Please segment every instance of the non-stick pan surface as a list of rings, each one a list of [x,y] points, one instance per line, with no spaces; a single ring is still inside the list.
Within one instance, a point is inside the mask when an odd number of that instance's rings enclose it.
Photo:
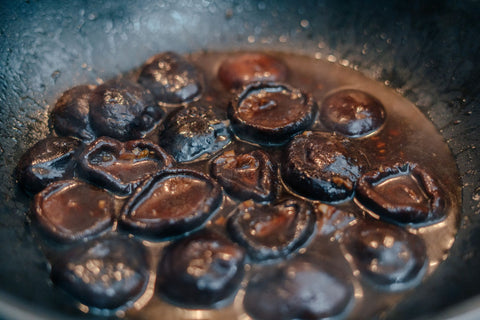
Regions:
[[[463,215],[458,236],[448,258],[426,282],[412,292],[410,296],[386,316],[393,319],[422,318],[445,314],[450,307],[457,307],[453,313],[463,313],[462,303],[480,294],[480,144],[479,126],[480,118],[480,65],[477,60],[480,55],[480,4],[476,1],[381,2],[365,1],[215,1],[211,0],[139,1],[85,1],[67,2],[31,1],[1,1],[0,6],[0,142],[0,317],[21,319],[36,318],[94,317],[82,313],[68,304],[66,295],[50,284],[46,261],[31,235],[26,218],[30,199],[17,188],[13,173],[17,160],[27,148],[48,133],[48,110],[62,91],[77,84],[96,82],[97,78],[105,79],[138,66],[151,55],[164,50],[186,52],[204,49],[229,50],[233,48],[278,50],[305,54],[354,68],[396,90],[413,102],[427,115],[441,132],[456,158],[463,185]],[[469,309],[477,309],[475,301],[469,303]]]

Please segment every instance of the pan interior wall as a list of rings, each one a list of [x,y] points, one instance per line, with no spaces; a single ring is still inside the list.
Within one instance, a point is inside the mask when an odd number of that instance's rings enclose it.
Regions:
[[[97,82],[138,66],[148,57],[160,51],[168,50],[187,52],[203,49],[271,49],[305,54],[358,70],[371,78],[383,82],[414,103],[439,129],[456,158],[463,184],[463,216],[461,228],[449,258],[428,281],[398,307],[390,316],[394,318],[411,318],[414,309],[416,316],[432,314],[480,293],[480,277],[477,271],[480,266],[480,205],[479,142],[478,131],[480,92],[478,77],[480,67],[476,62],[479,51],[480,7],[476,2],[426,1],[413,4],[395,1],[380,5],[372,2],[298,1],[147,1],[139,3],[122,1],[59,3],[55,1],[8,2],[0,5],[1,33],[0,59],[3,63],[0,69],[0,173],[3,179],[0,191],[3,200],[0,206],[0,251],[3,257],[0,271],[0,287],[2,292],[25,303],[39,314],[38,308],[75,316],[82,314],[65,306],[66,295],[50,286],[45,261],[26,227],[25,214],[28,210],[29,198],[16,188],[14,169],[21,154],[49,131],[48,112],[60,93],[76,84]]]

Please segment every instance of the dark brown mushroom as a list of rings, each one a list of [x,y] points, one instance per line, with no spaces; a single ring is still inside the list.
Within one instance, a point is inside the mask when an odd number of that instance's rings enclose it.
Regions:
[[[446,213],[445,207],[446,203],[443,191],[436,179],[418,164],[407,162],[401,164],[387,165],[383,166],[377,170],[373,170],[363,175],[358,182],[356,198],[367,211],[375,217],[398,223],[411,223],[418,224],[431,223],[443,219]]]
[[[168,104],[180,104],[197,99],[202,94],[203,88],[203,75],[186,59],[180,55],[173,52],[164,52],[150,58],[143,66],[139,76],[138,81],[141,85],[150,90],[158,102]]]
[[[251,258],[258,261],[285,257],[303,246],[312,235],[315,229],[316,217],[312,209],[307,203],[296,200],[288,200],[272,205],[260,205],[256,204],[251,201],[246,201],[240,204],[229,217],[227,224],[227,230],[231,238],[246,248],[248,253]]]
[[[108,136],[123,141],[131,140],[140,138],[153,129],[163,116],[163,112],[161,108],[156,105],[153,95],[147,90],[135,83],[125,79],[115,79],[98,86],[92,93],[89,100],[90,106],[89,117],[91,125],[97,136]]]
[[[228,115],[232,123],[232,127],[235,133],[238,137],[247,141],[264,145],[277,145],[284,144],[294,136],[310,127],[315,119],[317,106],[312,97],[298,89],[285,84],[275,83],[265,83],[257,82],[246,86],[234,99],[229,106]]]
[[[243,249],[219,233],[208,230],[203,230],[173,243],[165,248],[158,266],[157,281],[157,290],[163,296],[174,303],[191,308],[213,308],[230,303],[234,293],[239,289],[244,273],[244,266],[245,254]]]
[[[211,173],[231,196],[243,200],[252,199],[259,202],[271,201],[275,199],[278,187],[278,180],[276,167],[268,155],[268,154],[261,150],[255,150],[251,152],[238,154],[233,150],[224,152],[213,160],[211,164]]]
[[[86,179],[100,186],[122,195],[126,195],[130,194],[145,180],[162,170],[172,165],[173,160],[167,153],[154,143],[146,140],[134,140],[123,142],[107,137],[102,137],[89,144],[79,157],[79,170],[81,175]]]
[[[286,150],[286,159],[282,169],[282,177],[285,183],[295,192],[312,199],[330,202],[339,202],[344,201],[352,197],[360,174],[361,163],[356,157],[356,153],[353,146],[349,144],[347,140],[338,138],[338,137],[329,133],[315,132],[307,132],[295,137],[288,146]]]
[[[55,130],[59,135],[66,136],[73,136],[85,141],[90,141],[95,138],[95,134],[90,126],[89,113],[90,108],[89,101],[91,94],[96,87],[93,85],[81,85],[72,88],[64,92],[61,97],[57,101],[51,115]]]
[[[231,141],[229,129],[229,124],[224,111],[212,105],[204,104],[195,104],[172,112],[164,122],[164,128],[160,133],[159,140],[159,144],[179,162],[187,162],[197,160],[201,160],[211,156],[225,147]]]
[[[228,89],[237,89],[242,87],[247,84],[258,81],[265,82],[283,82],[286,80],[288,71],[286,65],[280,60],[268,54],[256,52],[248,52],[236,54],[224,60],[221,64],[218,70],[218,77],[224,86]]]
[[[61,180],[73,178],[76,165],[76,157],[82,145],[80,140],[70,137],[49,137],[39,141],[22,155],[17,166],[17,171],[19,182],[22,188],[28,192],[32,193],[36,193],[42,190],[50,183]]]
[[[51,184],[46,188],[35,196],[33,208],[34,217],[44,231],[50,236],[61,241],[74,241],[84,239],[98,234],[112,227],[115,212],[114,207],[114,199],[107,191],[77,180],[63,180]]]
[[[142,245],[133,239],[120,237],[106,237],[77,245],[60,256],[52,263],[51,277],[53,282],[87,306],[102,309],[111,309],[128,308],[145,290],[149,279],[148,262],[146,252]]]
[[[220,186],[211,178],[199,172],[185,169],[164,171],[145,182],[131,197],[126,203],[122,210],[122,216],[120,222],[121,226],[138,233],[149,235],[159,238],[178,236],[191,231],[201,226],[210,219],[223,200]]]
[[[313,319],[330,319],[343,316],[352,303],[354,296],[353,286],[347,276],[336,270],[335,266],[322,261],[315,263],[299,259],[290,261],[283,265],[266,267],[252,277],[247,286],[243,303],[247,313],[255,319],[270,320]]]
[[[334,93],[325,98],[321,106],[320,119],[325,126],[331,130],[349,137],[360,137],[372,134],[382,127],[386,118],[386,112],[384,107],[380,101],[368,93],[359,90],[351,89],[346,89]]]
[[[426,271],[427,267],[427,260],[426,247],[424,241],[419,237],[406,231],[402,228],[384,223],[373,221],[361,221],[346,229],[341,240],[346,252],[350,255],[352,262],[359,271],[364,280],[376,287],[383,290],[403,290],[411,287],[419,282]]]

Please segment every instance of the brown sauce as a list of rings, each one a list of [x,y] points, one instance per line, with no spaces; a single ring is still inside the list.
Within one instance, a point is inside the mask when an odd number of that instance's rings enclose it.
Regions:
[[[341,318],[373,318],[384,314],[434,271],[447,256],[457,231],[461,205],[459,177],[455,162],[446,144],[431,122],[410,102],[395,92],[351,69],[305,56],[281,53],[270,53],[287,66],[288,76],[284,82],[311,94],[319,106],[324,98],[341,89],[355,89],[363,91],[378,99],[385,107],[386,119],[382,128],[372,134],[355,140],[365,153],[369,168],[376,168],[387,162],[410,161],[428,169],[443,187],[446,212],[444,220],[428,225],[407,225],[398,227],[418,236],[425,241],[428,259],[425,276],[408,290],[386,290],[367,285],[361,279],[359,273],[340,243],[344,230],[356,220],[367,219],[370,215],[366,213],[367,209],[361,206],[353,199],[337,204],[328,204],[294,195],[311,204],[317,216],[316,231],[305,246],[292,255],[297,256],[308,255],[315,260],[327,257],[340,269],[351,275],[354,289],[354,298]],[[173,305],[161,299],[154,289],[157,264],[163,248],[170,242],[138,237],[151,255],[150,280],[144,294],[134,302],[129,310],[116,310],[116,315],[130,319],[250,319],[243,307],[243,299],[248,281],[253,275],[277,262],[269,261],[265,263],[249,262],[245,265],[245,277],[232,303],[211,309],[194,309]],[[216,75],[222,61],[231,56],[232,52],[199,52],[186,56],[205,76],[205,91],[200,99],[209,102],[226,111],[232,96],[224,87]],[[224,231],[228,216],[241,201],[224,193],[223,204],[206,226]],[[225,146],[223,150],[233,150],[237,153],[247,153],[260,148],[255,144],[236,139]],[[209,174],[212,155],[205,160],[175,164],[177,167],[193,169]],[[284,146],[263,147],[274,163],[282,163]],[[42,246],[49,260],[62,252],[54,246],[42,240]],[[293,197],[290,188],[280,182],[277,201]],[[396,178],[413,189],[419,187],[408,175]],[[310,130],[328,131],[317,116]],[[158,144],[158,133],[155,129],[146,137]],[[380,191],[394,183],[393,179],[375,186]],[[135,70],[124,76],[135,80],[138,76],[139,70]],[[126,198],[117,197],[117,208],[121,207]],[[128,233],[115,225],[111,232]],[[175,109],[171,106],[162,106],[167,114]],[[407,201],[424,202],[424,198],[418,199],[408,198]],[[93,311],[81,304],[80,309],[86,312]]]

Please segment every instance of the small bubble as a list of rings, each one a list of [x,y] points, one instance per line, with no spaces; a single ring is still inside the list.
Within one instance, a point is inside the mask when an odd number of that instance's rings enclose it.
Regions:
[[[88,313],[89,311],[89,307],[85,305],[81,304],[79,304],[78,307],[80,311],[84,313]]]
[[[285,43],[289,40],[288,39],[286,35],[281,35],[279,38],[279,42],[284,43]]]
[[[250,43],[254,43],[255,41],[255,36],[251,35],[249,37],[248,35],[247,41]]]
[[[305,19],[302,19],[300,23],[301,27],[306,28],[308,28],[309,24],[309,21]]]
[[[82,63],[81,67],[84,69],[88,68],[87,67],[87,64],[86,63]]]
[[[325,42],[321,41],[322,42],[319,42],[317,46],[318,46],[318,48],[322,49],[326,47],[326,46]]]
[[[333,55],[328,55],[327,57],[327,61],[332,62],[336,62],[337,60],[337,58]]]
[[[347,67],[349,64],[349,60],[345,59],[341,59],[343,60],[340,60],[340,64]]]
[[[386,86],[389,86],[391,82],[389,80],[385,80],[384,83]]]
[[[322,58],[322,53],[318,52],[316,52],[314,56],[317,60]]]
[[[92,21],[96,19],[97,17],[98,16],[94,13],[90,13],[87,18],[88,18],[88,20]]]

